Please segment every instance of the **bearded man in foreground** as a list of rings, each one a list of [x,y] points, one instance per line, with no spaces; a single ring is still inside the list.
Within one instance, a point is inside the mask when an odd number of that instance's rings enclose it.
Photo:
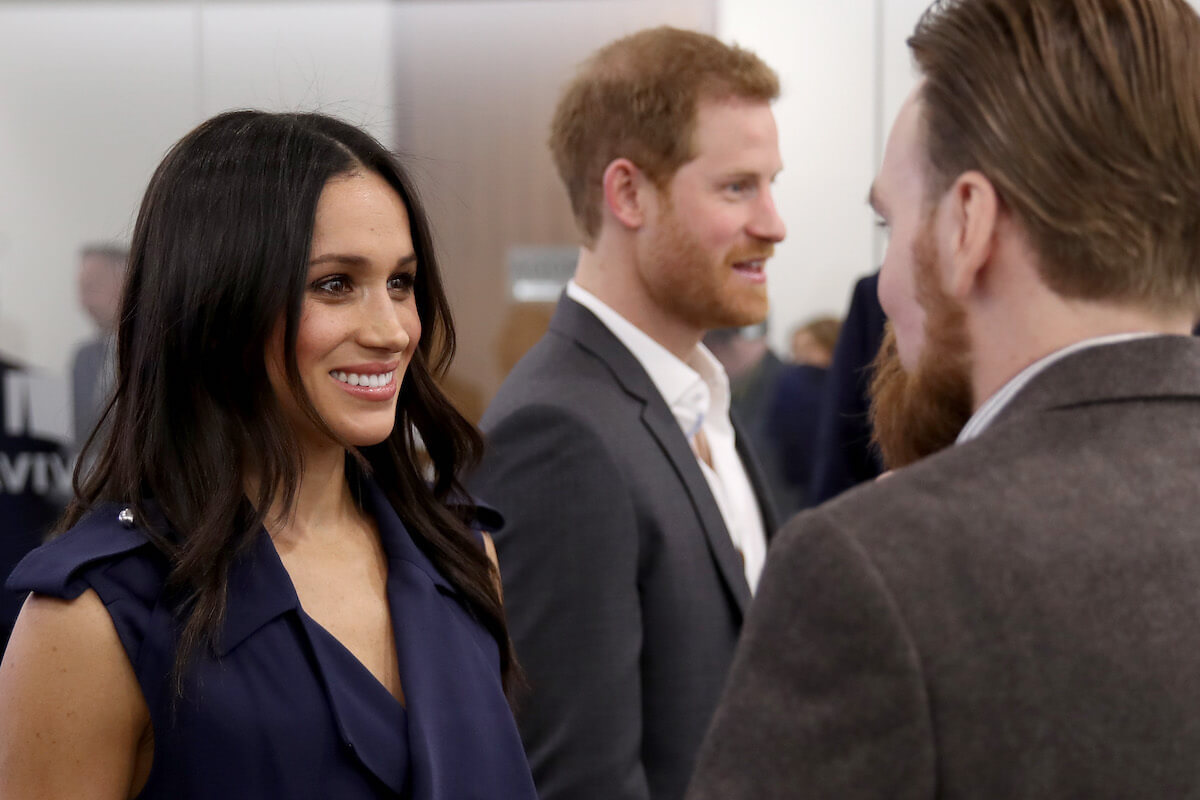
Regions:
[[[892,231],[878,290],[892,325],[875,382],[875,424],[892,475],[797,517],[777,536],[689,793],[690,798],[933,798],[1197,797],[1200,792],[1200,344],[1188,336],[1200,303],[1200,18],[1181,0],[959,0],[931,7],[908,42],[923,77],[895,122],[870,201]]]

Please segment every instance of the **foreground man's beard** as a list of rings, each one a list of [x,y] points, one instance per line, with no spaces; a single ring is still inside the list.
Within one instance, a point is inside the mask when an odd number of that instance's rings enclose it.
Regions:
[[[888,469],[898,469],[952,445],[972,414],[973,400],[970,378],[971,352],[964,311],[958,303],[943,291],[938,281],[932,231],[927,227],[914,245],[917,297],[926,314],[923,346],[916,369],[911,373],[905,371],[900,362],[893,325],[888,321],[883,342],[873,365],[873,375],[870,387],[873,438]]]

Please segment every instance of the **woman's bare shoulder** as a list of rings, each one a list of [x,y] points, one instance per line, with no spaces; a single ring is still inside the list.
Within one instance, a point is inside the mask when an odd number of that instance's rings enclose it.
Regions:
[[[150,718],[136,675],[105,606],[95,591],[89,589],[70,600],[31,593],[22,609],[0,667],[0,796],[7,798],[129,797],[138,761],[139,745],[149,730]]]

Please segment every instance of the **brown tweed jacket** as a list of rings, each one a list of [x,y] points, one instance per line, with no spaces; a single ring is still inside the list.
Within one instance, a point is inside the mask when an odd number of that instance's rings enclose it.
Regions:
[[[694,800],[793,797],[866,798],[1200,798],[1200,340],[1163,336],[1083,350],[1054,364],[1024,388],[983,435],[797,517],[775,538],[722,701],[704,744],[688,797]]]

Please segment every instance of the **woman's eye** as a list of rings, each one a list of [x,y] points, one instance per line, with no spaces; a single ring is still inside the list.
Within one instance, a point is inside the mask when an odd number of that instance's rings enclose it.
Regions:
[[[315,291],[329,295],[341,295],[350,291],[350,284],[346,276],[336,275],[326,277],[314,282],[311,286]]]
[[[415,273],[407,272],[392,275],[388,282],[388,287],[390,291],[399,292],[407,292],[411,291],[415,284]]]

